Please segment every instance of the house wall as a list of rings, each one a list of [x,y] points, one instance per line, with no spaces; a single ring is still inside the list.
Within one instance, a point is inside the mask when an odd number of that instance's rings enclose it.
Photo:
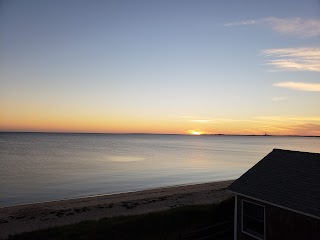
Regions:
[[[237,240],[254,240],[257,239],[242,232],[242,200],[245,200],[265,206],[265,228],[266,234],[265,239],[268,240],[281,240],[285,239],[292,240],[302,240],[306,239],[311,240],[320,240],[320,220],[287,210],[267,204],[253,200],[249,198],[245,198],[238,195],[237,200]]]

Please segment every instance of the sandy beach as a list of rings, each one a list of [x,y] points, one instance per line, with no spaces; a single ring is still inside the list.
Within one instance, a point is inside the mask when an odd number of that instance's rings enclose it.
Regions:
[[[165,210],[181,206],[201,204],[217,203],[231,196],[225,189],[234,181],[225,181],[221,182],[215,182],[182,186],[168,187],[142,191],[108,195],[104,195],[74,199],[31,204],[0,208],[0,239],[6,239],[10,235],[42,229],[57,226],[76,223],[86,220],[97,220],[102,218],[126,215],[133,215]]]

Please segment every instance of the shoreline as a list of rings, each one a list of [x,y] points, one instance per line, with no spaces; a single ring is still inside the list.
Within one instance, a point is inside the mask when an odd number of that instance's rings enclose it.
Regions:
[[[226,180],[220,180],[209,182],[188,183],[167,186],[163,186],[151,188],[129,191],[119,192],[109,193],[105,193],[89,195],[85,195],[83,196],[66,198],[49,200],[45,201],[38,201],[27,203],[22,203],[20,204],[0,206],[0,211],[4,208],[8,208],[24,206],[32,205],[37,204],[44,204],[56,202],[60,202],[65,201],[82,199],[87,198],[91,198],[109,196],[123,194],[130,194],[138,192],[150,191],[155,190],[162,189],[166,189],[180,187],[185,187],[199,185],[211,183],[234,181],[234,179],[228,179]]]
[[[193,184],[154,188],[154,189],[145,190],[121,193],[97,195],[71,199],[50,201],[48,202],[34,203],[2,207],[0,209],[0,239],[6,239],[10,235],[57,226],[72,224],[87,220],[97,220],[103,218],[119,216],[143,214],[153,212],[166,210],[181,206],[216,203],[223,201],[233,195],[225,190],[234,180],[225,181]]]

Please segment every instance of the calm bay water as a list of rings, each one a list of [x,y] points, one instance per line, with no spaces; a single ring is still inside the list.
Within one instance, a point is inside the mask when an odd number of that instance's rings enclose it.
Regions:
[[[124,192],[167,186],[234,179],[241,175],[275,148],[314,152],[320,152],[320,138],[311,137],[215,136],[150,135],[140,135],[126,134],[122,135],[108,134],[64,134],[42,133],[0,133],[0,206],[4,206],[60,199],[72,198],[90,195]]]

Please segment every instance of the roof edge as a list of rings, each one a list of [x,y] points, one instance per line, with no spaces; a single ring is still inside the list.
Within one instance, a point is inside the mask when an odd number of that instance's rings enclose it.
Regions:
[[[290,208],[277,204],[273,203],[253,197],[243,194],[227,189],[227,191],[237,195],[239,195],[243,197],[249,198],[253,200],[259,201],[270,205],[274,206],[290,211],[310,217],[320,220],[320,216],[318,216],[311,214],[307,213],[294,209]]]
[[[284,149],[274,148],[270,153],[275,151],[276,152],[290,152],[295,153],[293,152],[300,153],[315,154],[320,154],[320,153],[314,152],[310,152],[302,151],[294,150]]]

